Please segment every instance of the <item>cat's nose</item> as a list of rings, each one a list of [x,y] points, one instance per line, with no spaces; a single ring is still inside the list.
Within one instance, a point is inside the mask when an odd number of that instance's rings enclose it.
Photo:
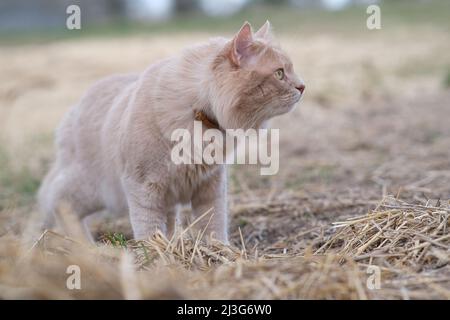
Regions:
[[[305,89],[305,85],[304,84],[300,84],[302,85],[296,86],[296,89],[300,91],[300,92],[302,95]]]

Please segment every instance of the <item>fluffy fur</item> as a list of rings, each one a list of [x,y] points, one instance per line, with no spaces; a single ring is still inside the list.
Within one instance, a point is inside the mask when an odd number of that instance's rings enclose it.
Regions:
[[[207,218],[198,225],[223,242],[227,242],[227,178],[225,165],[176,165],[171,162],[170,155],[173,144],[170,140],[171,134],[177,128],[193,129],[194,111],[199,109],[223,128],[258,128],[271,118],[290,111],[303,93],[304,85],[294,72],[290,58],[275,44],[268,21],[258,32],[252,33],[251,27],[247,22],[232,39],[214,39],[205,44],[186,49],[183,53],[152,65],[141,74],[115,76],[100,81],[91,87],[78,104],[67,113],[56,133],[57,156],[56,161],[42,184],[39,194],[40,209],[46,214],[46,227],[52,226],[61,204],[67,204],[79,220],[104,209],[112,213],[129,213],[135,239],[149,238],[157,229],[169,235],[174,231],[178,204],[191,204],[194,216],[198,216],[213,207],[211,220]],[[284,78],[280,80],[280,74],[279,69],[284,69]]]

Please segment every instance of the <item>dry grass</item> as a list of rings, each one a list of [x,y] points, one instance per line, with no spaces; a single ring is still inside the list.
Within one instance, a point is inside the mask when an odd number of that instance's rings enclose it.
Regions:
[[[247,248],[241,235],[241,247],[226,246],[215,240],[190,233],[190,227],[176,233],[171,240],[158,233],[147,241],[127,241],[120,244],[109,239],[96,247],[51,231],[46,231],[32,245],[19,242],[17,237],[4,235],[0,250],[0,294],[2,298],[135,298],[272,299],[444,299],[450,299],[450,278],[449,253],[450,249],[449,218],[450,209],[448,203],[435,206],[413,205],[388,197],[378,205],[376,209],[366,214],[328,225],[318,238],[308,239],[306,233],[297,236],[308,244],[305,249],[298,253],[273,254]],[[75,264],[81,267],[82,290],[69,290],[65,287],[67,266]],[[367,272],[369,266],[376,266],[380,271],[380,288],[370,289],[367,284],[370,276]]]

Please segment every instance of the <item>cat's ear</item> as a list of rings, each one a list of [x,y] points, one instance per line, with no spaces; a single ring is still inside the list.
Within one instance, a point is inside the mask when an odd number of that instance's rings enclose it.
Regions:
[[[233,39],[232,44],[230,55],[231,60],[235,65],[239,66],[244,58],[248,55],[248,49],[251,45],[253,41],[252,31],[251,26],[249,22],[245,22],[239,31]]]
[[[270,40],[272,40],[272,28],[271,23],[267,20],[265,23],[255,34],[256,37],[265,39]]]

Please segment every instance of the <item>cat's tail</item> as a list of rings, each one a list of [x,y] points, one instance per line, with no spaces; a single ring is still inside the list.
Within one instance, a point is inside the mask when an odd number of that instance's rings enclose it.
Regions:
[[[52,188],[55,179],[57,175],[57,169],[55,165],[54,165],[43,180],[37,194],[38,209],[40,216],[39,222],[41,230],[49,229],[53,227],[55,223],[54,218],[53,212],[54,208],[53,202],[53,193]]]

